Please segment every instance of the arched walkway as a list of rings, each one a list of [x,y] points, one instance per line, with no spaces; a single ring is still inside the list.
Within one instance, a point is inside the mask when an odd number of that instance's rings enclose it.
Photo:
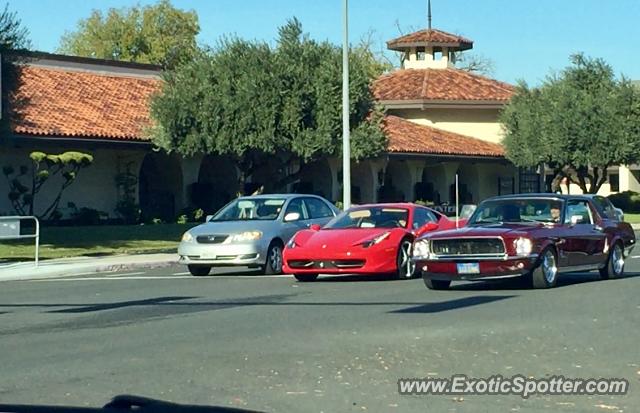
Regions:
[[[183,181],[180,160],[175,156],[160,152],[149,152],[144,158],[139,171],[139,203],[143,222],[158,218],[166,222],[173,222],[179,210],[182,206],[182,191]]]
[[[414,201],[414,190],[410,172],[408,162],[400,160],[392,160],[388,162],[385,172],[384,182],[379,191],[378,202],[393,202]]]
[[[330,200],[332,196],[332,183],[333,179],[331,170],[328,162],[326,159],[322,159],[304,166],[301,175],[300,181],[293,185],[293,192],[298,193],[304,193],[318,195]]]
[[[439,204],[449,201],[449,184],[444,166],[441,164],[435,164],[433,165],[428,165],[424,167],[421,180],[416,186],[416,199],[434,202],[435,204]]]
[[[374,177],[370,162],[365,161],[357,163],[351,165],[351,177],[352,187],[351,191],[352,199],[352,203],[357,204],[375,202],[374,183]]]
[[[207,155],[202,160],[199,171],[197,183],[193,184],[190,190],[190,195],[193,206],[203,209],[207,214],[212,214],[231,200],[235,198],[235,195],[238,188],[238,176],[236,167],[232,160],[225,156]]]

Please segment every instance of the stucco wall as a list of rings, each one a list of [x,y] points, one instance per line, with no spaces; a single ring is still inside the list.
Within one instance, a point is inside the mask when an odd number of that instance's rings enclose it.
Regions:
[[[412,109],[390,110],[389,113],[405,118],[416,123],[436,127],[448,131],[496,143],[500,143],[503,136],[502,127],[498,120],[499,109],[450,109]]]
[[[68,212],[67,206],[68,202],[74,202],[78,208],[88,207],[109,213],[112,217],[118,198],[115,177],[119,170],[124,170],[125,166],[130,162],[131,171],[137,174],[145,152],[141,150],[127,150],[72,148],[45,148],[46,153],[57,154],[72,150],[88,153],[94,156],[94,161],[92,165],[79,171],[77,179],[63,194],[60,204],[61,212]],[[30,165],[29,153],[36,150],[44,150],[34,147],[9,148],[3,147],[0,153],[0,167],[11,165],[17,170],[21,165]],[[36,197],[35,209],[37,214],[41,213],[54,199],[64,179],[57,177],[46,182]],[[15,214],[7,195],[9,186],[6,179],[3,174],[0,178],[0,214]],[[22,179],[23,185],[28,183],[27,179]]]

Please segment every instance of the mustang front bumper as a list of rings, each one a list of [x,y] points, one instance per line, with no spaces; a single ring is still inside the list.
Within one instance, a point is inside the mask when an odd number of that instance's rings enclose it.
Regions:
[[[416,269],[421,272],[423,279],[429,279],[450,281],[461,280],[484,280],[508,278],[521,276],[530,272],[536,264],[538,256],[535,255],[524,257],[507,257],[503,259],[493,259],[489,260],[480,258],[467,257],[457,260],[416,260]],[[478,273],[458,273],[458,263],[478,263]]]

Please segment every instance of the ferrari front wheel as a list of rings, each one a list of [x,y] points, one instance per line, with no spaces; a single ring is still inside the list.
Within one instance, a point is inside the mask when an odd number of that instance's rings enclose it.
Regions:
[[[408,239],[404,239],[400,244],[398,248],[396,263],[397,263],[396,278],[399,279],[410,279],[413,277],[415,270],[415,263],[412,259],[412,249],[413,243]]]
[[[311,282],[316,280],[318,276],[318,274],[294,274],[294,276],[298,281],[303,282]]]

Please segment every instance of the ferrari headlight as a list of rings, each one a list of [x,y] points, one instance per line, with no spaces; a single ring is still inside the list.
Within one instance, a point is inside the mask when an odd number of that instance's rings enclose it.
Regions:
[[[193,242],[194,239],[191,233],[189,232],[185,232],[182,237],[181,240],[183,242]]]
[[[224,243],[228,244],[229,243],[237,243],[257,240],[262,237],[262,232],[258,231],[248,231],[244,232],[231,235],[226,239]]]
[[[413,254],[412,254],[414,258],[428,258],[430,253],[430,250],[429,241],[425,239],[426,240],[420,240],[414,243],[413,250]]]
[[[287,242],[286,247],[287,248],[292,249],[296,247],[298,245],[295,242],[295,237],[293,237]]]
[[[386,232],[370,240],[363,242],[362,245],[365,249],[373,245],[375,245],[379,243],[389,237],[390,233],[391,232]]]
[[[531,240],[527,238],[519,238],[515,240],[515,246],[516,254],[519,256],[525,256],[530,255],[532,251],[533,245]]]

